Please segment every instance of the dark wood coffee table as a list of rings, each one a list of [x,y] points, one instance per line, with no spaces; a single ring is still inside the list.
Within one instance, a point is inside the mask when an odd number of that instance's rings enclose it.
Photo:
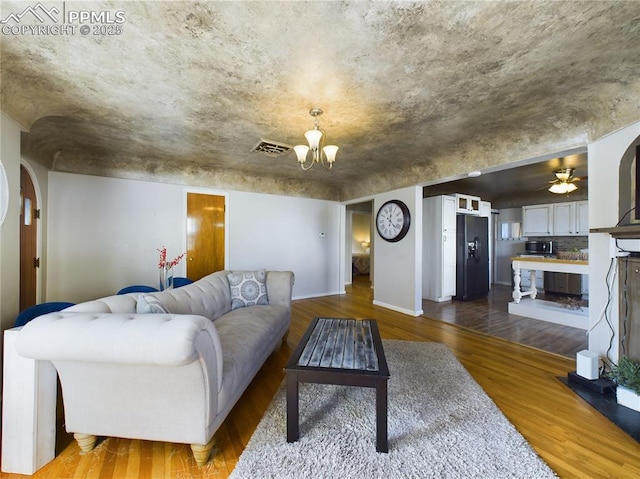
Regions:
[[[299,382],[367,387],[376,388],[376,452],[388,452],[387,409],[387,384],[390,376],[376,320],[364,320],[329,318],[315,318],[308,328],[285,367],[287,387],[287,442],[296,442],[299,437]]]

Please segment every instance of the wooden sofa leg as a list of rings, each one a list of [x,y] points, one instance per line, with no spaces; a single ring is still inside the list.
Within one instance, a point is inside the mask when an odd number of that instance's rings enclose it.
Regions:
[[[287,341],[289,333],[289,330],[287,330],[287,332],[283,335],[282,340],[282,344],[284,345]]]
[[[202,466],[208,462],[210,454],[214,444],[214,437],[212,437],[206,445],[192,444],[191,447],[197,465]]]
[[[97,441],[97,437],[94,435],[79,433],[74,433],[74,437],[78,444],[81,450],[81,453],[87,453],[93,450]]]

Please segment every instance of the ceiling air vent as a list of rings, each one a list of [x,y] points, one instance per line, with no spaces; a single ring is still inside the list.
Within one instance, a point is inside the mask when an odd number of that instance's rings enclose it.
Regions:
[[[292,149],[291,145],[273,141],[261,139],[250,151],[260,152],[266,154],[267,156],[274,157],[280,156],[282,154],[287,152]]]

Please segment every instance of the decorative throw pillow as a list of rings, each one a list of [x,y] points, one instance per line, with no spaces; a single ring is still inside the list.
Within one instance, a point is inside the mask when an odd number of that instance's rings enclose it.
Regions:
[[[226,275],[230,284],[231,302],[231,308],[234,310],[243,307],[258,305],[268,305],[268,299],[265,280],[266,276],[266,272],[264,269],[259,271],[231,272]]]
[[[138,296],[136,306],[136,312],[140,314],[157,313],[170,313],[161,302],[152,296],[148,295],[142,295],[142,294]]]

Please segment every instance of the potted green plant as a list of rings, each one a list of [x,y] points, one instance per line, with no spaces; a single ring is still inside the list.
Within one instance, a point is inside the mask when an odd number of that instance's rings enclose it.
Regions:
[[[612,369],[611,378],[617,383],[616,393],[618,403],[640,412],[640,360],[626,357],[621,357],[617,365]]]

